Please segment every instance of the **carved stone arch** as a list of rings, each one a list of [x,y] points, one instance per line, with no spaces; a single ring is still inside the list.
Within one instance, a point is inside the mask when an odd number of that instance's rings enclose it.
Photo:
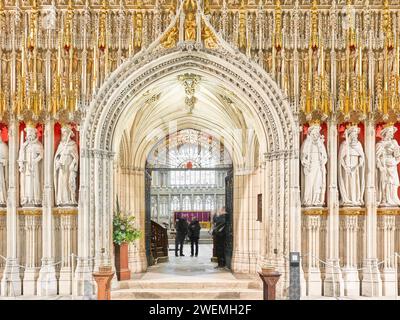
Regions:
[[[267,134],[269,148],[268,152],[273,153],[279,151],[289,151],[293,146],[287,142],[292,141],[293,131],[295,127],[295,120],[287,99],[269,75],[257,65],[239,53],[229,59],[221,53],[205,49],[197,51],[186,52],[176,49],[155,52],[151,59],[145,54],[141,53],[128,60],[109,76],[90,105],[83,128],[83,145],[89,149],[100,149],[106,151],[112,151],[112,138],[115,126],[124,109],[137,93],[141,91],[156,79],[163,77],[181,70],[194,69],[219,78],[221,82],[230,86],[257,109],[260,118],[264,123]]]
[[[142,52],[129,59],[108,77],[96,94],[88,109],[81,127],[82,146],[80,188],[80,216],[79,220],[81,243],[78,253],[82,257],[95,256],[95,267],[105,257],[111,261],[112,253],[111,225],[112,213],[114,208],[112,171],[115,152],[119,151],[119,146],[122,136],[121,129],[124,125],[127,110],[137,105],[138,96],[142,93],[158,79],[190,71],[215,79],[234,94],[239,99],[254,111],[254,120],[260,128],[257,135],[260,146],[259,152],[264,155],[266,165],[263,173],[269,180],[265,182],[266,193],[265,198],[266,205],[265,214],[271,215],[270,226],[264,228],[271,233],[262,235],[267,239],[265,258],[272,257],[275,250],[287,256],[291,245],[296,246],[300,241],[295,240],[289,244],[289,235],[290,219],[300,213],[298,197],[298,180],[292,177],[298,176],[298,156],[297,121],[286,98],[273,80],[264,70],[241,53],[223,49],[211,50],[200,48],[190,51],[186,51],[179,48],[166,49],[161,49]],[[288,267],[286,261],[277,259],[276,263],[284,273]],[[78,270],[90,267],[84,258],[78,266]],[[246,174],[246,168],[236,167],[237,174]],[[239,265],[248,258],[238,255],[236,259]],[[141,175],[141,167],[129,168]],[[251,267],[240,269],[236,271],[249,272]],[[138,224],[145,223],[139,219]],[[286,283],[288,278],[284,277]]]

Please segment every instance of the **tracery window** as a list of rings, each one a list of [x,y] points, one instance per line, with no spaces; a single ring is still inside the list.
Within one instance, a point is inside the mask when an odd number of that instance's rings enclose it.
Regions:
[[[189,196],[184,196],[183,201],[182,199],[183,204],[182,209],[185,210],[191,210],[191,201]]]
[[[203,202],[201,197],[200,196],[196,196],[195,199],[193,206],[193,210],[195,210],[199,211],[203,209],[203,205],[202,201]]]
[[[231,166],[232,162],[230,156],[222,143],[207,133],[191,129],[185,129],[169,135],[157,143],[150,153],[147,164],[149,168],[175,168],[190,169],[207,168],[207,169]],[[181,176],[179,179],[183,179]]]
[[[171,209],[172,213],[174,211],[180,210],[180,201],[178,196],[173,196],[171,203]]]
[[[209,210],[211,211],[215,210],[215,205],[214,198],[211,196],[207,196],[206,199],[205,206],[205,210]]]

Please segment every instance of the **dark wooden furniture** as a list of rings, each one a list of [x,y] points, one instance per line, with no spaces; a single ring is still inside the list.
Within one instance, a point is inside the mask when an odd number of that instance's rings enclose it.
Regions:
[[[158,263],[168,261],[168,236],[167,229],[162,226],[154,221],[151,221],[151,254],[155,262]]]

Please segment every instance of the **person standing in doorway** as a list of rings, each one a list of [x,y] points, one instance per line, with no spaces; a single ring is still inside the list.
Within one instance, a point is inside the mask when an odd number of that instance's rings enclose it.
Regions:
[[[183,251],[184,240],[185,240],[188,230],[188,224],[185,218],[180,217],[177,219],[176,226],[176,231],[175,250],[175,255],[176,257],[180,256],[184,256]],[[178,254],[178,248],[179,249],[179,256]]]
[[[198,246],[200,236],[200,232],[201,228],[200,224],[196,217],[194,217],[190,224],[188,228],[188,236],[191,242],[191,256],[192,258],[195,254],[196,258],[198,255],[198,250],[199,244]]]
[[[214,216],[214,221],[213,236],[215,236],[216,254],[217,254],[218,264],[216,268],[224,268],[226,265],[225,256],[226,234],[226,213],[225,208],[224,206],[215,218]]]

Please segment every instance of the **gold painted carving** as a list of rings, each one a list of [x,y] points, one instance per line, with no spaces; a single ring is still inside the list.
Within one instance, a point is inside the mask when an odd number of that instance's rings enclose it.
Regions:
[[[315,216],[326,216],[328,213],[328,209],[324,208],[304,208],[306,209],[302,209],[302,211],[303,215],[310,216],[314,215]]]
[[[365,209],[366,208],[341,208],[339,211],[339,215],[342,216],[361,216],[366,214]]]
[[[171,48],[175,46],[176,46],[178,35],[178,29],[176,24],[164,37],[165,38],[161,39],[161,45],[165,48]]]
[[[53,215],[59,216],[74,215],[78,215],[78,209],[76,208],[54,208],[53,211]]]
[[[378,208],[377,213],[377,215],[383,216],[386,215],[400,215],[400,208]]]
[[[187,0],[184,5],[185,19],[184,28],[185,26],[185,41],[195,41],[196,39],[196,21],[195,14],[197,7],[197,6],[194,0]]]
[[[142,13],[138,13],[136,14],[135,27],[135,34],[134,47],[138,49],[140,49],[142,45],[142,36],[143,20]]]
[[[218,47],[217,39],[216,37],[211,30],[211,29],[204,25],[202,32],[202,36],[204,43],[205,47],[208,49],[214,49]]]
[[[18,215],[22,215],[37,216],[41,216],[42,214],[42,209],[38,208],[21,208],[23,209],[18,209]]]

